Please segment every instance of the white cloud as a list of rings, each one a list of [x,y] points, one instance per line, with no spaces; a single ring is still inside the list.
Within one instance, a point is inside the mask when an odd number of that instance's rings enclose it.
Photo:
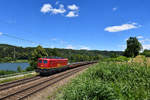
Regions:
[[[57,40],[57,38],[53,38],[50,40],[55,41]]]
[[[76,12],[72,11],[71,11],[65,16],[68,17],[77,17],[78,15]]]
[[[59,1],[58,1],[54,4],[57,5],[59,4]]]
[[[80,8],[74,4],[72,5],[68,5],[68,9],[73,10],[78,10]]]
[[[114,11],[115,11],[119,8],[115,7],[111,9],[113,10]]]
[[[53,8],[51,4],[44,4],[42,8],[41,7],[41,12],[44,13],[50,13],[50,12],[54,14],[61,14],[66,12],[65,8],[64,10],[64,5],[62,4],[60,4],[58,10],[57,8]]]
[[[54,14],[56,14],[60,13],[61,14],[66,12],[65,8],[64,10],[64,5],[62,4],[60,4],[58,9],[56,8],[52,9],[52,11],[50,11]]]
[[[137,36],[138,40],[139,39],[145,38],[142,36]]]
[[[0,36],[4,33],[0,32]]]
[[[50,5],[52,4],[44,4],[41,9],[42,14],[43,13],[47,13],[49,12],[54,8]]]
[[[129,24],[125,24],[118,26],[110,26],[105,28],[104,30],[110,32],[116,32],[123,31],[136,28],[140,27],[141,26],[136,24],[138,23],[133,23]]]
[[[150,49],[150,44],[144,44],[143,47],[143,49]]]
[[[58,8],[54,7],[50,4],[49,3],[45,4],[44,3],[41,9],[41,12],[44,13],[58,14],[60,14],[64,15],[65,12],[67,12],[65,15],[65,17],[76,17],[80,15],[78,15],[79,9],[79,7],[74,4],[66,6],[68,7],[68,10],[66,10],[63,4],[59,4],[59,2],[58,0],[55,4],[55,6],[60,6]]]
[[[81,46],[80,50],[81,49],[86,50],[90,50],[90,48],[86,46]]]
[[[150,39],[144,39],[139,41],[142,43],[149,42],[150,42]]]
[[[75,48],[71,45],[67,45],[66,49],[73,49]]]
[[[68,5],[68,9],[72,11],[69,11],[67,15],[65,16],[68,17],[77,17],[78,15],[78,11],[79,7],[74,4],[72,5]]]

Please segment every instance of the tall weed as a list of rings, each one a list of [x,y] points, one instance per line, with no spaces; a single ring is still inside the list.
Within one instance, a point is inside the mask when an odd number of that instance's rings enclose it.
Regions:
[[[65,87],[62,92],[63,95],[60,96],[56,99],[69,100],[148,100],[150,97],[150,68],[146,66],[140,66],[137,64],[122,64],[114,63],[110,62],[112,63],[100,63],[88,69],[87,71],[80,75],[76,78],[72,80],[72,82]]]

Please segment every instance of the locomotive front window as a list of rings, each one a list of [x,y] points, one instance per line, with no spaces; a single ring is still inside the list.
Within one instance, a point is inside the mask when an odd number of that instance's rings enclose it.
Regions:
[[[43,63],[46,64],[47,62],[47,60],[44,60]]]
[[[39,60],[39,63],[42,63],[42,60]]]

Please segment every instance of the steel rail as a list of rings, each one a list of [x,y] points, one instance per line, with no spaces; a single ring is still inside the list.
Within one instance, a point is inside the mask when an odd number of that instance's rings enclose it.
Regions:
[[[38,76],[34,76],[36,77],[32,77],[19,80],[7,83],[1,84],[0,85],[0,91],[8,89],[14,87],[18,85],[21,85],[26,83],[29,82],[40,79],[42,77]]]

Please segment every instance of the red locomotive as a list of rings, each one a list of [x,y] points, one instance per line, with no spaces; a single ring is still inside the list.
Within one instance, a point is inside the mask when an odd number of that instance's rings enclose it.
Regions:
[[[41,74],[49,74],[53,72],[56,72],[56,68],[58,70],[59,69],[63,69],[69,67],[67,66],[68,64],[68,59],[57,57],[48,57],[44,58],[39,58],[38,61],[36,72],[39,72]]]
[[[36,72],[40,73],[40,75],[48,75],[54,73],[63,71],[68,69],[73,68],[84,65],[94,63],[96,62],[85,61],[87,62],[79,62],[68,64],[68,59],[64,58],[56,57],[46,57],[44,58],[39,58],[38,61]]]

